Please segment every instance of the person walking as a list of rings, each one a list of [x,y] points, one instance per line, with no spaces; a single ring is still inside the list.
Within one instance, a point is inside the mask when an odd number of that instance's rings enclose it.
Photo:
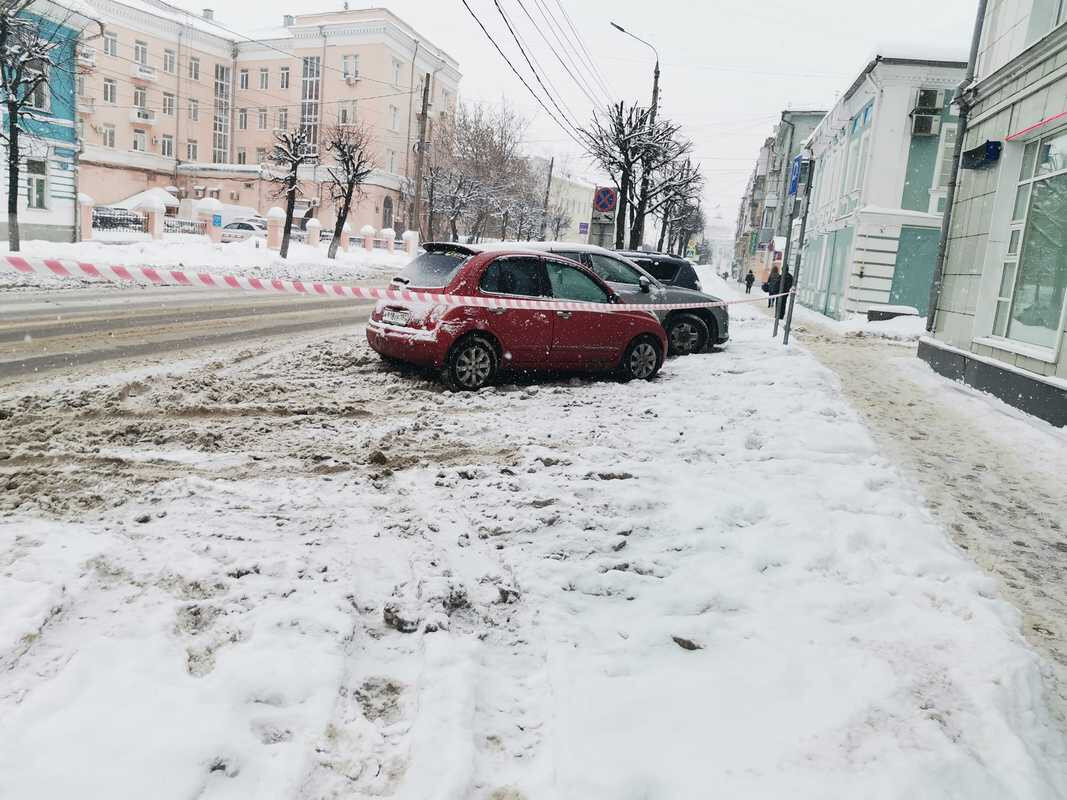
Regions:
[[[767,281],[764,285],[764,289],[771,297],[768,298],[768,307],[773,307],[774,303],[773,295],[778,293],[781,280],[780,272],[778,267],[774,266]]]
[[[746,294],[750,294],[755,280],[755,276],[751,269],[750,269],[744,279],[744,282],[746,286]]]

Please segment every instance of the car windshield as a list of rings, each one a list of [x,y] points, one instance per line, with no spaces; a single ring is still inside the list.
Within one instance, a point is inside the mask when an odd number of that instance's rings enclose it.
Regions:
[[[597,253],[589,253],[590,265],[593,271],[605,281],[638,285],[641,275],[636,269],[620,260]]]
[[[470,254],[462,251],[430,251],[417,256],[397,277],[398,281],[413,287],[436,288],[445,287],[457,273],[461,265],[470,258]]]

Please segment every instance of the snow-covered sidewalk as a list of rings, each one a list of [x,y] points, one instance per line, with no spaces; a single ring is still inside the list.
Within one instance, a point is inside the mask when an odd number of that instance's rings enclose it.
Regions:
[[[382,369],[358,331],[324,342],[301,338],[283,352],[229,351],[208,362],[149,369],[100,382],[39,384],[30,394],[0,398],[0,608],[0,797],[54,798],[522,798],[929,798],[1051,800],[1067,796],[1067,744],[1046,711],[1039,661],[1020,636],[1020,616],[929,516],[915,490],[881,454],[831,372],[800,348],[781,348],[758,309],[737,306],[726,351],[671,361],[654,384],[563,379],[508,385],[474,395],[452,395],[418,375]]]

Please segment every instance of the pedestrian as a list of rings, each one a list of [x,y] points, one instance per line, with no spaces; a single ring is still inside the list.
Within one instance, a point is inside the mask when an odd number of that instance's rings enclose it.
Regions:
[[[773,296],[768,298],[768,307],[773,307],[774,303],[773,295],[778,294],[781,278],[778,266],[774,266],[771,271],[768,281],[764,284],[765,290],[767,294]]]
[[[784,319],[786,311],[787,302],[789,298],[788,294],[794,285],[794,278],[791,272],[787,271],[781,276],[780,283],[780,292],[784,294],[778,298],[777,315],[779,319]]]
[[[755,276],[751,269],[750,269],[744,279],[744,282],[746,286],[746,294],[750,294],[755,280]]]

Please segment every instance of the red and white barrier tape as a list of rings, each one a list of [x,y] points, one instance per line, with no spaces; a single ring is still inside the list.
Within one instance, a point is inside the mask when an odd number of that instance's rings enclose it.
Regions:
[[[417,303],[430,305],[467,306],[537,310],[591,311],[602,312],[625,311],[661,311],[700,308],[725,307],[734,304],[760,301],[785,296],[790,292],[724,301],[669,304],[605,304],[571,301],[452,295],[399,289],[350,286],[334,283],[307,282],[245,276],[223,275],[143,266],[99,265],[72,260],[31,258],[8,255],[0,257],[0,264],[23,274],[36,274],[54,277],[152,285],[174,285],[200,288],[300,294],[311,296]]]

